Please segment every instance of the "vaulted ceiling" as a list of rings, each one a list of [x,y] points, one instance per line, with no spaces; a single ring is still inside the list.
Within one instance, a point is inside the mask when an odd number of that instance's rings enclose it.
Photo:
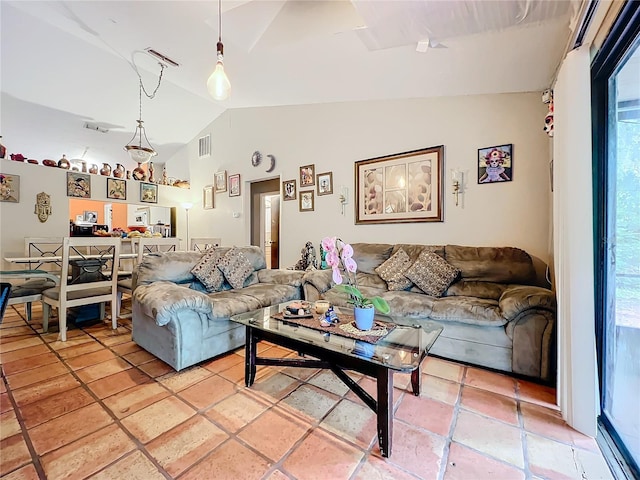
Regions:
[[[206,82],[214,67],[218,29],[218,3],[209,1],[1,1],[1,75],[2,107],[0,132],[9,150],[37,159],[66,157],[113,161],[126,157],[122,149],[132,136],[138,116],[138,71],[149,93],[158,85],[159,63],[143,50],[152,47],[181,65],[166,68],[155,99],[143,98],[142,116],[151,142],[159,152],[158,162],[165,161],[226,109],[262,106],[535,91],[547,89],[565,51],[580,0],[417,0],[405,1],[351,0],[222,0],[222,38],[225,48],[225,67],[232,84],[231,99],[216,103],[207,93]],[[83,128],[88,123],[99,129]]]

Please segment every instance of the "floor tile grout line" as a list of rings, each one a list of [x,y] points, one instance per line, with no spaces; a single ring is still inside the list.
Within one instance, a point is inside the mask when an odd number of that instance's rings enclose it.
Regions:
[[[58,353],[58,350],[54,349],[50,344],[54,342],[48,342],[43,339],[44,342],[47,346],[58,358],[65,366],[76,380],[80,383],[80,387],[87,392],[114,421],[114,422],[133,442],[136,447],[135,449],[116,459],[93,474],[96,474],[108,468],[112,465],[118,462],[136,450],[140,450],[159,470],[168,480],[173,478],[159,465],[154,457],[150,455],[142,442],[125,427],[115,415],[93,391],[88,387],[88,383],[83,381]],[[106,348],[110,350],[117,356],[125,361],[127,360],[111,350],[110,346],[104,344],[96,337],[86,332],[81,326],[77,328],[85,334],[89,336],[93,341],[97,342]],[[45,454],[49,454],[66,446],[101,430],[102,428],[97,430],[72,441],[53,450]],[[35,454],[35,450],[34,448],[32,455],[33,460],[42,458],[39,455]],[[139,370],[153,380],[155,379],[142,370],[138,369]],[[24,426],[25,435],[30,437],[27,429]],[[35,335],[40,335],[39,332],[35,331]],[[132,366],[132,368],[137,368],[136,366]],[[167,388],[163,385],[162,385],[165,389]],[[43,473],[44,475],[44,469],[42,469]],[[37,400],[39,401],[45,398]]]

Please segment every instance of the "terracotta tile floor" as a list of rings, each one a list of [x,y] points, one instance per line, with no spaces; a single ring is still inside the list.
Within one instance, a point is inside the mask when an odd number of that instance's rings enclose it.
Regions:
[[[167,479],[327,479],[434,479],[441,480],[510,479],[595,479],[612,478],[594,440],[568,428],[554,404],[555,390],[496,373],[428,357],[423,365],[423,390],[420,397],[411,395],[408,375],[396,375],[394,397],[395,414],[392,457],[384,460],[379,454],[374,414],[330,372],[310,369],[259,367],[256,384],[249,390],[243,386],[243,349],[177,373],[131,341],[131,320],[119,319],[119,329],[112,331],[109,323],[70,329],[67,343],[58,342],[55,321],[49,334],[41,334],[41,309],[34,306],[34,322],[26,324],[22,306],[9,307],[0,329],[0,360],[3,368],[0,389],[0,477],[4,479]],[[266,356],[296,355],[267,343],[259,348]],[[375,384],[369,378],[351,374],[368,391],[375,394]],[[124,301],[123,314],[131,306]]]

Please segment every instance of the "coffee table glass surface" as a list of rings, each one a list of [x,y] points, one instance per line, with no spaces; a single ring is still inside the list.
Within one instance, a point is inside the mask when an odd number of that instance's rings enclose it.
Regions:
[[[232,321],[266,332],[270,332],[280,336],[299,341],[341,354],[356,358],[365,359],[371,363],[386,367],[395,371],[410,372],[416,369],[440,334],[443,327],[434,322],[424,321],[413,324],[410,319],[401,319],[376,313],[375,320],[398,325],[392,331],[374,344],[333,333],[308,328],[286,320],[279,320],[272,317],[277,314],[285,311],[287,303],[282,304],[232,316]],[[333,307],[339,316],[341,312],[340,307]],[[348,313],[350,309],[343,308],[343,312]]]

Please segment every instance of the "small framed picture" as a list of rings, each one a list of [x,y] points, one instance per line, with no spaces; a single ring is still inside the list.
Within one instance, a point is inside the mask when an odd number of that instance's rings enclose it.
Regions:
[[[497,146],[489,147],[478,149],[478,183],[492,183],[512,181],[513,177],[513,144],[506,144]]]
[[[227,174],[226,170],[225,170],[214,173],[214,185],[216,193],[225,192],[227,191]]]
[[[157,184],[147,183],[141,183],[140,186],[141,187],[140,194],[140,201],[146,203],[158,203],[158,188]]]
[[[332,172],[322,173],[317,175],[317,192],[319,196],[324,195],[328,195],[333,194]]]
[[[283,186],[283,200],[287,201],[296,199],[296,180],[295,179],[282,182]]]
[[[89,174],[80,173],[72,171],[67,173],[67,196],[72,197],[91,198],[91,179]]]
[[[306,166],[300,167],[300,186],[301,188],[309,186],[315,186],[315,165],[311,164]]]
[[[214,186],[212,185],[208,185],[203,188],[203,209],[213,209],[214,207]]]
[[[0,173],[0,201],[7,202],[19,203],[20,185],[20,176],[16,175]]]
[[[314,190],[309,190],[307,191],[301,191],[299,198],[299,211],[301,212],[310,211],[314,211]]]
[[[233,175],[229,175],[228,180],[229,197],[237,196],[240,196],[240,174],[235,174]]]
[[[83,220],[84,222],[93,223],[98,223],[98,212],[96,211],[84,211],[83,214]]]
[[[107,178],[107,199],[115,199],[126,200],[126,180],[114,178]]]

